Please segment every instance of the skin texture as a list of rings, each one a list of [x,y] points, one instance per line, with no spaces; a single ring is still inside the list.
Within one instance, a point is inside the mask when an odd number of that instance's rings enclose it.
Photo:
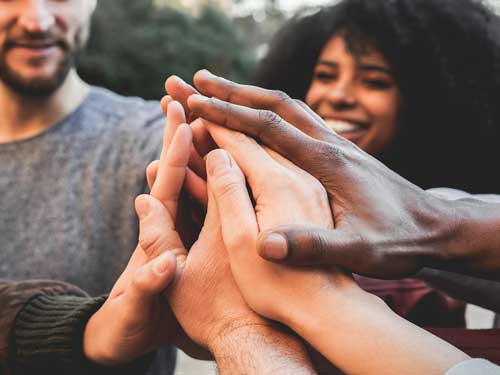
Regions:
[[[339,134],[352,141],[365,151],[371,154],[377,155],[391,143],[395,135],[398,115],[401,105],[401,95],[390,70],[389,65],[383,56],[373,48],[368,49],[365,53],[354,56],[348,49],[342,35],[335,35],[325,44],[315,67],[311,84],[306,95],[306,103],[328,123],[335,120],[362,125],[361,130],[350,132],[339,132]],[[330,125],[334,131],[336,125]]]
[[[498,205],[472,201],[448,202],[424,191],[401,177],[351,143],[331,131],[319,116],[302,103],[291,99],[283,93],[238,84],[213,75],[206,71],[199,71],[194,78],[196,89],[206,96],[190,95],[188,105],[192,114],[232,129],[244,132],[270,147],[319,180],[328,193],[335,226],[334,230],[296,226],[284,226],[261,234],[258,242],[260,254],[270,260],[292,264],[337,264],[364,276],[383,278],[395,278],[413,275],[424,266],[434,267],[498,279],[499,260],[496,255],[500,242],[498,229],[500,225]],[[271,233],[282,237],[280,251],[273,250],[274,255],[281,252],[281,256],[274,256],[266,249]]]
[[[245,373],[253,374],[282,373],[289,371],[296,373],[311,374],[313,370],[305,350],[298,340],[276,329],[273,324],[254,313],[244,301],[233,279],[220,229],[220,224],[215,205],[209,194],[207,212],[204,224],[197,240],[187,253],[178,233],[174,231],[177,225],[170,227],[168,248],[173,248],[177,261],[176,275],[165,296],[183,329],[194,342],[210,350],[218,363],[220,372],[224,374]],[[159,196],[173,218],[178,207],[179,191],[174,188],[183,182],[183,176],[187,170],[191,144],[179,148],[175,142],[179,130],[189,128],[185,123],[185,118],[181,105],[177,102],[170,102],[165,109],[169,114],[167,122],[177,124],[178,128],[175,132],[167,127],[165,134],[164,149],[160,161],[152,163],[148,169],[148,180],[151,185],[152,195]],[[163,157],[172,153],[179,157],[174,169],[166,167],[162,161]],[[268,355],[274,359],[272,365],[265,359]],[[172,133],[176,134],[172,141],[168,141]]]
[[[226,245],[234,277],[247,303],[258,313],[288,325],[345,373],[360,374],[442,374],[454,365],[469,357],[446,343],[397,316],[377,298],[361,290],[349,276],[336,267],[324,268],[279,266],[262,260],[255,250],[259,229],[264,230],[270,225],[298,222],[303,219],[320,226],[323,208],[328,205],[326,198],[305,200],[300,198],[300,191],[310,191],[307,177],[292,184],[287,183],[271,158],[267,158],[264,150],[254,141],[240,134],[212,125],[208,125],[210,132],[218,144],[236,155],[235,160],[223,150],[212,151],[207,158],[209,191],[214,195],[221,221],[223,238]],[[251,177],[248,181],[256,202],[254,207],[248,193],[244,175]],[[253,179],[260,173],[268,176],[271,172],[275,178],[264,180]],[[274,196],[273,200],[266,200],[266,193]],[[312,221],[309,213],[314,214],[317,221]],[[252,164],[254,170],[244,171]],[[295,200],[289,198],[296,194]]]

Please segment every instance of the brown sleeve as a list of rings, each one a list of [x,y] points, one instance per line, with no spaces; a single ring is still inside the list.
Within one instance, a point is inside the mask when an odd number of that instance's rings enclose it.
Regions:
[[[88,295],[79,288],[63,282],[42,280],[16,281],[0,280],[0,374],[8,374],[8,361],[11,348],[9,346],[13,325],[17,315],[22,308],[33,298],[40,295],[54,296],[57,295],[70,295],[86,297]]]

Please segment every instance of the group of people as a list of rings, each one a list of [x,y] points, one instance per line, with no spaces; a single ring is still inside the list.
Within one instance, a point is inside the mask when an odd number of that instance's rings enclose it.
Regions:
[[[192,87],[177,77],[169,77],[161,104],[121,96],[81,81],[73,64],[86,43],[96,0],[15,0],[0,3],[0,183],[2,187],[0,225],[0,373],[136,373],[169,374],[175,370],[175,345],[194,357],[215,360],[221,374],[305,374],[342,372],[348,374],[500,374],[498,366],[484,359],[470,359],[475,354],[442,333],[437,336],[419,327],[463,327],[463,300],[500,312],[500,202],[496,194],[500,184],[491,167],[497,158],[499,111],[495,102],[500,86],[500,18],[478,0],[344,0],[311,14],[294,17],[277,35],[254,76],[254,86],[237,84],[203,70],[194,75]],[[499,332],[491,329],[489,337],[498,338]]]

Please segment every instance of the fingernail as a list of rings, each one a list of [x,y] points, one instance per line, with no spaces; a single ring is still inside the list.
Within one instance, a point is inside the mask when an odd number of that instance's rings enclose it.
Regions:
[[[228,154],[225,150],[220,149],[210,152],[207,158],[207,171],[210,176],[215,176],[219,174],[225,170],[231,167],[231,160]]]
[[[170,269],[172,263],[171,260],[172,254],[168,252],[161,255],[155,260],[153,261],[152,268],[155,273],[159,275],[163,274],[164,273],[168,270]]]
[[[140,220],[144,219],[149,213],[151,208],[150,203],[144,198],[138,198],[135,203],[136,211],[138,216]]]
[[[282,235],[275,233],[271,233],[265,238],[263,248],[263,255],[267,258],[273,260],[281,260],[285,259],[288,255],[288,245],[286,239]]]
[[[203,78],[211,78],[215,76],[211,73],[211,72],[206,69],[203,69],[198,72],[198,74]]]

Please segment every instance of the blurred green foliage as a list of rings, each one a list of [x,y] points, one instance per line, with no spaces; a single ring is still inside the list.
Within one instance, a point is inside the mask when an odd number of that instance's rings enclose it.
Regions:
[[[245,42],[244,35],[229,18],[214,7],[206,7],[197,18],[170,8],[156,8],[151,0],[137,0],[124,2],[123,0],[102,0],[99,4],[93,19],[91,35],[88,45],[78,62],[79,73],[87,82],[108,88],[124,95],[135,95],[151,99],[160,99],[164,94],[164,81],[169,75],[176,74],[191,83],[193,73],[200,69],[206,68],[216,73],[238,81],[246,81],[255,64],[255,58]]]

